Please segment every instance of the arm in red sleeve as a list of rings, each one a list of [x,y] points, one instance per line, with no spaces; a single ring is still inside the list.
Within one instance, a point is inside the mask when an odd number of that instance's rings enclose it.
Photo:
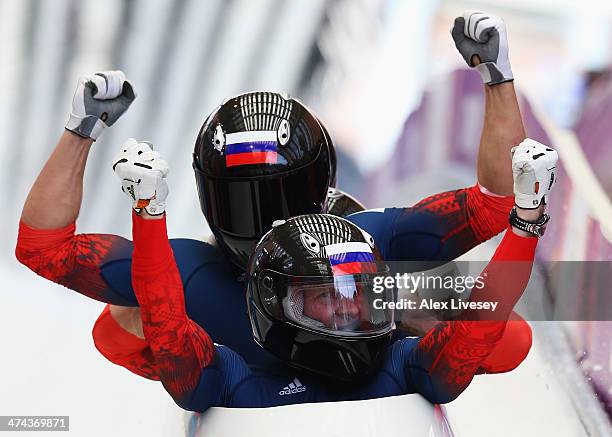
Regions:
[[[489,239],[503,231],[508,225],[508,216],[514,204],[514,196],[500,196],[489,192],[478,184],[471,187],[442,193],[431,196],[421,201],[414,206],[415,210],[432,214],[445,219],[442,223],[442,238],[446,241],[453,239],[458,235],[467,240],[474,240],[474,245],[478,244]]]
[[[166,231],[166,219],[146,220],[133,213],[133,230],[134,250],[132,266],[132,276],[133,286],[140,306],[145,338],[151,349],[161,381],[166,389],[179,405],[188,405],[193,394],[197,387],[203,368],[209,365],[214,355],[215,348],[208,334],[198,325],[187,317],[182,283]]]
[[[145,340],[123,329],[111,314],[109,305],[107,305],[96,321],[93,328],[92,333],[95,346],[100,353],[110,361],[115,364],[119,365],[140,376],[153,380],[160,380],[159,375],[153,355],[149,346]]]
[[[408,208],[398,209],[391,226],[388,243],[385,238],[378,242],[385,250],[387,260],[409,261],[416,260],[431,260],[450,261],[462,255],[474,247],[500,233],[507,227],[509,213],[514,203],[514,197],[502,197],[489,192],[477,185],[472,187],[440,193],[429,197]],[[384,231],[380,235],[387,235]]]
[[[466,190],[466,211],[467,221],[469,226],[475,234],[478,241],[483,242],[488,240],[503,231],[508,226],[508,218],[510,211],[514,205],[514,196],[501,196],[490,192],[479,184]]]
[[[486,285],[480,290],[473,290],[470,301],[475,302],[493,301],[499,303],[494,314],[486,314],[482,311],[464,314],[463,320],[442,323],[431,330],[420,342],[416,349],[417,361],[422,369],[427,369],[427,378],[420,378],[420,391],[434,402],[448,402],[454,399],[467,387],[487,356],[491,353],[504,333],[508,317],[527,285],[531,272],[537,242],[536,238],[518,236],[509,228],[482,276]]]
[[[105,234],[83,234],[75,235],[75,223],[60,229],[41,230],[32,228],[20,221],[17,245],[15,252],[17,259],[40,276],[69,288],[96,300],[117,305],[132,306],[136,303],[134,299],[110,287],[101,275],[104,266],[119,260],[126,254],[131,252],[131,242],[118,236]]]

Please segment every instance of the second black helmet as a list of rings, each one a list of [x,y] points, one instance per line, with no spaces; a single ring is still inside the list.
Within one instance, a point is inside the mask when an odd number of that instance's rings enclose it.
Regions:
[[[314,114],[299,101],[282,94],[267,92],[251,92],[228,99],[207,118],[198,134],[193,157],[193,164],[201,208],[211,229],[224,253],[235,266],[244,270],[255,245],[264,233],[270,229],[274,221],[298,215],[322,212],[328,189],[335,179],[335,154],[331,139]]]

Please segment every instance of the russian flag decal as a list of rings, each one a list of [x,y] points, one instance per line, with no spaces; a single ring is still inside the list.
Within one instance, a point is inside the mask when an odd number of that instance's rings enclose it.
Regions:
[[[226,164],[227,167],[254,164],[277,164],[277,131],[247,131],[245,132],[230,133],[226,135],[226,144],[225,148]]]
[[[338,243],[325,246],[325,251],[332,267],[332,271],[334,275],[342,275],[364,273],[376,273],[376,265],[373,253],[369,244],[361,242],[347,242],[345,243]]]

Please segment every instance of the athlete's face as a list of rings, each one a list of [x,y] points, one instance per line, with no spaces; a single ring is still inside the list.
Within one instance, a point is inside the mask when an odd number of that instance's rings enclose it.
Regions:
[[[310,287],[304,291],[304,315],[312,319],[322,322],[327,328],[343,330],[352,330],[356,328],[362,318],[362,305],[359,291],[357,289],[352,293],[347,293],[341,294],[336,291],[333,286],[327,285],[319,287]]]

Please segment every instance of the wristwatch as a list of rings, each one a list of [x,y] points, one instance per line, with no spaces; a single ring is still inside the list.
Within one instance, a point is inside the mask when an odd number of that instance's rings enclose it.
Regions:
[[[516,206],[512,208],[509,217],[509,223],[516,228],[531,234],[538,238],[544,235],[547,223],[550,219],[549,215],[545,213],[535,222],[530,222],[520,218],[517,214]]]

